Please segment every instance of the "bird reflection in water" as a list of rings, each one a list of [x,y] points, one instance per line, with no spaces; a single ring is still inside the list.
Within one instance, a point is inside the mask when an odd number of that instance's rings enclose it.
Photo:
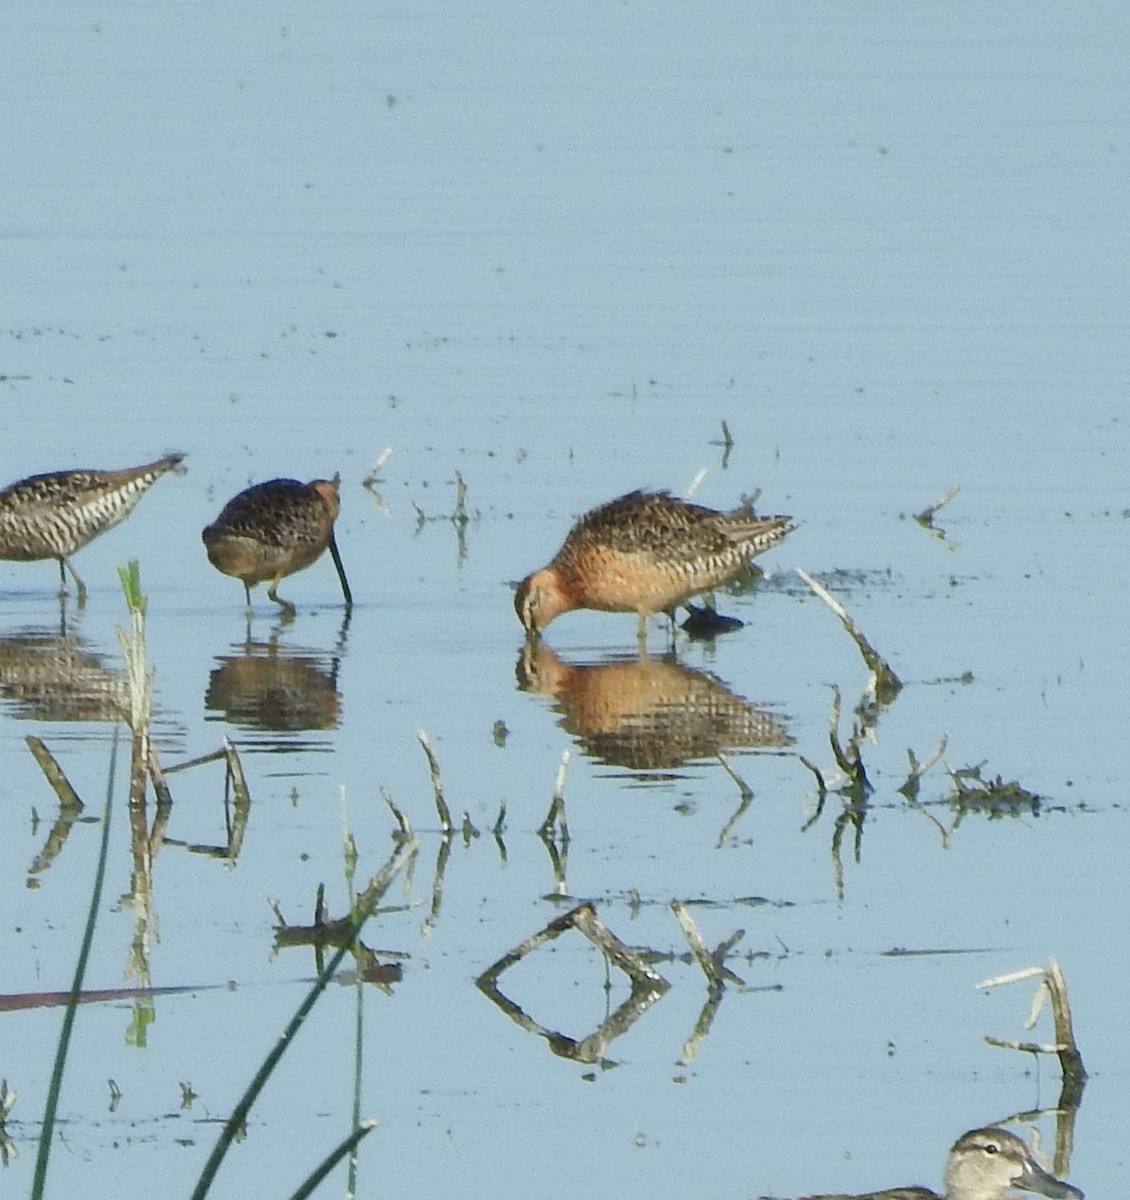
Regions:
[[[128,708],[128,688],[124,671],[104,665],[106,658],[75,632],[61,633],[45,628],[29,627],[0,638],[0,697],[8,703],[16,717],[27,720],[69,722],[105,722],[118,720]]]
[[[267,641],[248,639],[237,647],[239,653],[219,656],[217,666],[211,673],[204,706],[228,722],[247,730],[292,734],[307,731],[329,731],[338,728],[341,716],[341,698],[337,681],[349,623],[348,613],[342,623],[335,648],[330,653],[306,647],[290,647],[279,644],[279,630],[275,630]],[[318,748],[297,739],[278,740],[263,748],[284,751]]]
[[[636,771],[671,770],[693,760],[711,759],[731,749],[782,749],[792,743],[779,716],[754,706],[710,673],[682,665],[673,653],[656,658],[634,656],[578,665],[563,661],[542,641],[525,643],[515,668],[519,689],[552,697],[563,729],[577,739],[584,753],[600,761]]]

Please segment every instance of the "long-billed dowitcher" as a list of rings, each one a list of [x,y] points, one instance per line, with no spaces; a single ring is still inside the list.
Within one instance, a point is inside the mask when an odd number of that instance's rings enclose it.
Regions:
[[[277,586],[284,577],[309,567],[329,547],[339,577],[346,606],[352,606],[352,597],[334,536],[334,524],[340,509],[339,480],[315,480],[309,483],[283,478],[256,484],[235,496],[201,535],[210,561],[220,571],[243,581],[249,611],[251,607],[250,586],[269,580],[268,597],[282,607],[284,616],[293,617],[295,605],[277,595]]]
[[[520,582],[515,597],[515,611],[530,636],[541,632],[557,615],[577,608],[639,613],[642,640],[648,614],[662,612],[673,618],[675,609],[695,595],[717,587],[738,575],[752,557],[778,543],[795,527],[790,516],[757,516],[744,511],[725,513],[684,501],[664,492],[634,491],[589,511],[576,522],[552,561]]]
[[[27,561],[56,558],[60,565],[60,595],[66,595],[66,570],[75,581],[79,605],[85,603],[87,588],[68,559],[80,548],[127,517],[141,497],[157,478],[180,464],[184,455],[175,453],[143,466],[113,471],[77,469],[35,475],[19,481],[0,491],[0,559]]]
[[[1048,1173],[1036,1162],[1024,1141],[1004,1129],[990,1127],[972,1130],[962,1135],[950,1150],[945,1167],[943,1194],[919,1186],[894,1188],[855,1196],[827,1195],[806,1200],[1002,1200],[1010,1189],[1021,1189],[1056,1200],[1083,1200],[1083,1192]]]

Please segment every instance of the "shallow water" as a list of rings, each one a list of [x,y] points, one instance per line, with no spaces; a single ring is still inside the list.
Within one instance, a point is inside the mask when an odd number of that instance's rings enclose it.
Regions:
[[[1051,1040],[1049,1025],[1023,1030],[1032,984],[978,993],[977,980],[1058,957],[1090,1079],[1077,1115],[1070,1178],[1095,1197],[1122,1179],[1127,1069],[1122,696],[1130,655],[1116,623],[1128,574],[1125,267],[1125,15],[1119,10],[808,5],[802,14],[740,5],[555,11],[400,5],[241,13],[205,4],[173,13],[7,6],[9,162],[3,180],[5,478],[72,465],[120,466],[186,450],[189,473],[160,480],[130,520],[76,557],[92,596],[61,637],[54,564],[0,563],[0,743],[5,795],[3,993],[15,996],[68,989],[93,876],[113,727],[95,705],[120,664],[118,562],[140,559],[157,692],[153,734],[165,765],[236,742],[253,800],[245,821],[225,804],[220,763],[169,777],[175,804],[141,905],[119,767],[107,887],[86,987],[191,990],[87,1003],[79,1013],[49,1186],[123,1198],[189,1189],[235,1100],[316,970],[310,948],[275,947],[275,920],[308,925],[322,883],[330,916],[347,910],[342,831],[356,839],[361,883],[395,850],[384,787],[415,828],[420,853],[362,939],[403,976],[389,986],[332,986],[265,1093],[220,1179],[225,1193],[291,1188],[350,1128],[360,1008],[360,1111],[381,1121],[360,1152],[359,1194],[476,1198],[521,1184],[532,1194],[785,1195],[938,1181],[946,1149],[963,1129],[1056,1103],[1059,1065],[987,1046],[982,1035]],[[753,589],[719,599],[746,627],[709,645],[650,631],[651,664],[634,672],[634,617],[576,613],[552,625],[532,685],[510,585],[549,558],[578,512],[637,485],[686,490],[705,468],[695,499],[722,508],[760,487],[759,507],[800,521]],[[670,988],[591,1064],[564,1057],[474,987],[489,966],[581,899],[628,945],[649,948]],[[300,616],[282,625],[261,592],[249,626],[239,584],[210,570],[197,533],[248,481],[343,474],[338,538],[357,603],[347,621],[328,560],[283,584]],[[627,983],[579,935],[567,934],[505,973],[501,987],[541,1027],[584,1039],[627,997]],[[868,677],[855,645],[792,568],[824,580],[906,684],[861,744],[873,791],[860,825],[837,793],[819,811],[812,763],[832,778],[828,715],[838,686],[844,738]],[[61,1009],[5,1011],[0,1073],[16,1091],[8,1185],[29,1181]],[[708,990],[668,902],[683,899],[710,948],[744,928],[729,965],[748,988],[729,987],[704,1037],[692,1040]],[[1010,808],[959,812],[943,762],[923,776],[916,806],[897,789],[946,737],[944,763],[1027,789]],[[43,738],[88,806],[60,846],[48,839],[59,807],[23,739]],[[728,716],[677,728],[624,702],[653,688]],[[537,837],[565,749],[568,848]],[[441,837],[419,729],[435,746],[458,835]],[[956,484],[934,536],[910,517]],[[69,709],[42,675],[68,656]],[[384,447],[393,448],[374,492],[361,483]],[[467,486],[467,524],[456,523],[456,471]],[[717,748],[753,792],[746,808]],[[628,735],[607,714],[636,712]]]

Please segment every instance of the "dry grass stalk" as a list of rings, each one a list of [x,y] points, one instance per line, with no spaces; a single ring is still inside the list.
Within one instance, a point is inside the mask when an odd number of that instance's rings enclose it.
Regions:
[[[413,830],[409,819],[395,803],[391,794],[387,788],[382,786],[379,792],[392,813],[398,824],[398,831],[392,835],[397,840],[408,840],[414,837]]]
[[[451,834],[454,830],[449,808],[445,800],[439,763],[431,744],[427,732],[421,728],[416,734],[427,758],[437,812],[439,816],[441,830],[445,834]]]
[[[560,761],[550,806],[546,816],[538,831],[539,836],[545,841],[560,840],[562,844],[567,845],[570,839],[565,813],[564,798],[564,789],[570,754],[569,750],[564,750]]]
[[[83,811],[84,805],[55,758],[40,739],[29,734],[25,740],[31,752],[59,799],[62,812],[69,814],[79,814]]]
[[[914,519],[924,527],[931,528],[934,515],[960,492],[959,486],[955,485],[948,489],[933,504],[929,505],[919,513],[914,514]]]
[[[816,580],[801,568],[795,568],[798,575],[816,596],[822,600],[838,617],[846,630],[855,642],[871,675],[870,688],[879,704],[889,704],[902,688],[901,682],[885,660],[874,648],[841,604]]]
[[[1040,979],[1024,1028],[1033,1028],[1045,1003],[1050,1002],[1056,1041],[1051,1044],[1013,1041],[986,1036],[986,1041],[993,1045],[1022,1050],[1032,1053],[1053,1053],[1058,1056],[1063,1074],[1065,1091],[1081,1092],[1087,1076],[1075,1038],[1065,980],[1057,960],[1053,956],[1046,967],[1032,967],[982,981],[975,985],[978,989],[995,987],[1031,978]]]

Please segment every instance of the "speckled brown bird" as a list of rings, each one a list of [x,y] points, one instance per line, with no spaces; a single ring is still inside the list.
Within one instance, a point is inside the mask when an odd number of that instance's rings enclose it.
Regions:
[[[1084,1200],[1082,1191],[1049,1174],[1034,1159],[1027,1145],[1012,1133],[999,1128],[987,1127],[966,1132],[953,1146],[948,1155],[944,1177],[944,1191],[941,1195],[921,1186],[901,1187],[851,1196],[834,1194],[810,1197],[806,1200],[1003,1200],[1012,1189],[1021,1189],[1056,1200]]]
[[[313,564],[328,546],[338,574],[347,608],[352,606],[352,597],[334,536],[334,523],[340,510],[339,479],[315,480],[309,483],[283,478],[256,484],[235,496],[201,535],[210,561],[220,571],[243,581],[249,612],[251,608],[250,587],[269,580],[268,595],[291,618],[295,613],[294,605],[276,594],[280,580]]]
[[[515,609],[528,634],[537,635],[559,614],[579,608],[639,614],[642,639],[648,614],[663,612],[672,617],[675,609],[695,595],[715,588],[738,576],[751,558],[781,541],[795,527],[789,516],[758,516],[743,511],[725,513],[684,501],[664,492],[634,491],[589,511],[576,522],[552,561],[520,582],[515,597]]]
[[[66,571],[74,578],[79,605],[84,604],[88,590],[69,560],[78,549],[125,519],[155,480],[181,463],[183,454],[175,453],[143,466],[113,471],[78,469],[41,474],[25,478],[0,491],[0,558],[16,561],[35,561],[54,557],[60,564],[60,595],[66,595]]]

